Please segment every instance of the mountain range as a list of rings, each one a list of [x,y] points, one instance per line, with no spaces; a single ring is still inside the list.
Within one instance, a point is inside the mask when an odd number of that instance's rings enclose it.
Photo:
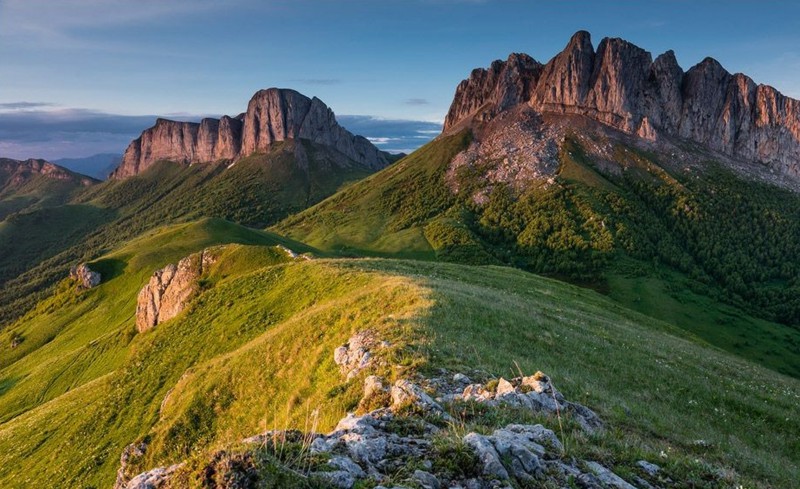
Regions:
[[[71,170],[75,172],[90,176],[99,180],[106,180],[113,170],[117,168],[121,162],[122,155],[113,153],[101,153],[82,158],[65,158],[53,160],[53,163]]]
[[[257,91],[242,114],[192,123],[159,119],[129,146],[106,182],[40,160],[0,160],[0,480],[8,487],[220,488],[225,487],[587,487],[791,487],[800,475],[797,408],[800,379],[800,103],[708,58],[684,72],[671,51],[656,57],[623,39],[602,39],[595,49],[588,32],[580,31],[546,64],[518,52],[474,71],[457,86],[441,135],[410,155],[395,158],[341,127],[325,103],[286,88]]]

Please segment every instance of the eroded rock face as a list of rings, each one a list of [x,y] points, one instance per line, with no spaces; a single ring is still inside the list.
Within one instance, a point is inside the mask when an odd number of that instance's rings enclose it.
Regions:
[[[70,269],[70,278],[78,281],[80,288],[90,289],[100,284],[102,278],[99,272],[92,271],[86,263],[83,263]]]
[[[175,317],[184,310],[188,301],[196,291],[198,279],[207,271],[209,266],[215,262],[216,258],[208,249],[184,258],[176,264],[170,264],[154,273],[151,277],[149,282],[139,293],[137,302],[136,319],[136,326],[139,333],[144,332],[163,322]]]
[[[380,169],[388,164],[386,156],[366,139],[352,134],[339,125],[332,110],[317,98],[309,98],[293,90],[273,88],[257,92],[250,101],[246,112],[236,117],[223,116],[220,120],[208,118],[196,123],[158,119],[154,127],[146,130],[128,146],[119,167],[112,173],[110,178],[120,179],[135,175],[163,159],[185,164],[201,163],[222,160],[235,160],[267,149],[273,142],[291,139],[305,139],[333,148],[351,160],[374,169]]]
[[[660,135],[678,136],[702,144],[731,157],[762,163],[791,178],[800,179],[800,102],[785,96],[770,86],[758,85],[745,75],[728,73],[716,60],[708,58],[684,73],[678,65],[673,52],[669,51],[653,60],[650,53],[622,39],[602,39],[595,52],[588,32],[581,31],[574,35],[564,50],[543,66],[525,55],[513,55],[506,61],[496,61],[487,69],[476,70],[458,86],[455,97],[445,121],[445,131],[467,124],[472,120],[485,121],[516,105],[526,104],[541,114],[575,114],[586,116],[627,133],[654,140]]]

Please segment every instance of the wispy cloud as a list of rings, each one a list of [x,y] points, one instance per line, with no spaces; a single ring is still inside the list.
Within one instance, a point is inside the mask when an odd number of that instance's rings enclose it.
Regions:
[[[419,98],[409,98],[411,99],[407,99],[403,102],[407,105],[414,106],[420,106],[429,105],[430,103],[427,99]]]
[[[46,102],[35,102],[19,101],[17,102],[10,102],[0,103],[0,111],[11,110],[24,110],[39,109],[47,107],[52,107],[56,105],[52,103]]]
[[[8,157],[22,159],[33,157],[49,159],[55,159],[67,157],[80,157],[103,152],[121,153],[132,139],[136,138],[145,129],[153,125],[156,119],[156,115],[134,116],[112,114],[80,108],[44,109],[52,104],[38,104],[23,102],[4,103],[7,109],[18,107],[17,110],[0,110],[0,157]],[[179,120],[200,120],[201,116],[189,114],[171,118]]]
[[[46,109],[53,104],[24,102],[5,102],[6,110],[0,110],[0,157],[23,159],[34,157],[51,160],[63,158],[77,158],[99,153],[122,153],[130,142],[155,123],[156,115],[133,116],[114,114],[79,108],[62,108]],[[363,115],[338,116],[339,122],[350,131],[368,138],[386,152],[408,152],[428,142],[441,131],[441,124],[436,122],[407,120],[395,120]],[[205,115],[180,113],[167,115],[171,120],[200,121]],[[20,108],[12,111],[8,106]]]
[[[441,132],[442,125],[437,122],[408,120],[386,119],[363,115],[344,115],[338,117],[338,121],[351,132],[364,136],[385,151],[396,153],[408,153],[425,144]]]

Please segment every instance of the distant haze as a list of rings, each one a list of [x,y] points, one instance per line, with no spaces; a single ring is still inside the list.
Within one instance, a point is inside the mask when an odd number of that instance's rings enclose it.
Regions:
[[[67,158],[80,159],[108,154],[121,155],[129,143],[140,135],[142,131],[155,123],[156,115],[134,116],[113,114],[84,110],[50,110],[46,107],[31,103],[19,108],[0,110],[0,157],[19,159],[42,158],[51,161]],[[410,152],[432,139],[441,131],[441,124],[434,122],[384,119],[371,116],[345,115],[337,118],[342,125],[353,133],[367,137],[380,149],[391,152]],[[187,121],[198,121],[206,115],[165,115],[166,118]],[[91,171],[100,171],[108,165],[90,165]],[[81,172],[98,178],[98,174]]]

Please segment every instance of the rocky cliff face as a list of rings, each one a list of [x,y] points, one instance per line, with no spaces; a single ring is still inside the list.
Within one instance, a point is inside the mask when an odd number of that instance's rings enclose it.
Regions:
[[[388,164],[387,157],[366,139],[352,134],[339,125],[332,110],[317,98],[309,98],[293,90],[273,88],[257,92],[250,101],[246,112],[234,118],[225,116],[218,120],[208,118],[196,123],[158,119],[155,126],[143,132],[141,136],[129,145],[118,168],[112,173],[111,178],[119,179],[138,174],[160,160],[168,160],[186,164],[200,163],[221,160],[234,160],[261,151],[266,151],[273,142],[291,139],[305,139],[334,148],[348,158],[371,168],[378,169]]]
[[[541,114],[575,114],[586,116],[625,132],[653,140],[661,136],[676,136],[700,143],[734,158],[756,161],[768,165],[777,172],[796,179],[800,177],[800,102],[785,96],[770,86],[758,85],[745,75],[728,73],[717,61],[708,58],[684,73],[670,50],[653,60],[650,53],[622,39],[602,39],[595,52],[589,33],[581,31],[574,35],[564,50],[543,66],[526,55],[513,54],[507,61],[496,61],[487,69],[476,70],[457,87],[455,98],[445,121],[445,131],[476,121],[484,121],[511,107],[525,104]]]
[[[197,289],[198,280],[216,260],[211,251],[205,250],[182,259],[176,264],[170,264],[154,273],[147,284],[138,295],[136,315],[136,329],[141,333],[153,328],[157,325],[174,317],[184,310],[189,300]]]

